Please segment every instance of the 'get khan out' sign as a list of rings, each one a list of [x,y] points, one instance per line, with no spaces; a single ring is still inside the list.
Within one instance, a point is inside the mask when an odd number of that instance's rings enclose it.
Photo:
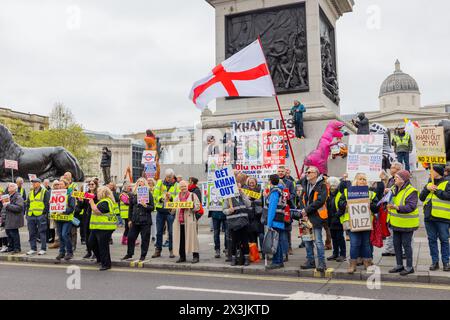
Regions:
[[[236,179],[235,178],[233,170],[231,166],[227,166],[220,170],[215,170],[215,177],[214,184],[220,198],[225,199],[229,199],[234,197],[239,194],[239,192]]]

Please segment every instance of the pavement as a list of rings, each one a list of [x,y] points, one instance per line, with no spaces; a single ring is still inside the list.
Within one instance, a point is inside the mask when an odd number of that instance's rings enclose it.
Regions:
[[[450,300],[450,286],[439,285],[383,282],[379,288],[369,287],[365,282],[276,276],[239,274],[227,274],[214,272],[168,271],[158,269],[116,268],[107,272],[98,272],[95,266],[82,266],[78,268],[62,265],[0,262],[0,282],[2,286],[0,293],[0,300],[49,300],[53,301],[66,300],[150,300],[165,301],[182,300],[195,301],[196,306],[211,306],[211,301],[223,301],[214,303],[214,316],[225,315],[230,311],[230,306],[255,304],[247,301],[257,301],[257,305],[267,305],[271,314],[277,314],[272,305],[266,301],[279,300],[383,300]],[[185,303],[171,303],[166,316],[177,318]]]
[[[111,254],[114,267],[165,270],[174,270],[190,272],[208,272],[232,274],[278,276],[283,277],[336,279],[360,281],[366,281],[374,275],[366,272],[363,267],[358,267],[358,271],[352,275],[347,274],[348,263],[327,262],[328,269],[326,273],[319,273],[314,270],[301,270],[300,266],[306,261],[306,250],[297,248],[300,242],[298,238],[298,228],[294,224],[292,237],[293,241],[294,255],[289,256],[289,261],[285,264],[285,268],[276,270],[265,270],[265,262],[253,263],[247,267],[240,266],[232,267],[225,260],[224,254],[221,259],[214,259],[214,247],[213,234],[204,222],[199,227],[200,253],[200,263],[194,265],[190,263],[192,257],[188,257],[188,263],[176,264],[174,259],[169,259],[169,253],[167,248],[163,248],[162,257],[157,259],[151,259],[154,244],[151,243],[147,260],[143,262],[135,261],[123,261],[119,260],[126,254],[126,246],[121,245],[120,241],[123,230],[119,228],[113,235],[114,243],[111,247]],[[388,270],[395,266],[395,257],[381,257],[383,249],[375,248],[374,255],[374,263],[379,269],[381,281],[435,284],[450,285],[450,273],[441,271],[428,271],[431,261],[425,229],[421,228],[415,233],[414,246],[414,265],[416,273],[405,277],[395,274],[389,274]],[[27,229],[23,228],[21,232],[22,249],[23,253],[18,255],[0,254],[0,261],[9,262],[55,264],[58,250],[49,249],[46,256],[26,256],[25,252],[29,250]],[[74,253],[74,259],[69,262],[61,262],[65,265],[95,266],[94,261],[81,259],[86,253],[78,238],[77,249]],[[136,261],[140,256],[140,249],[138,246],[135,253]],[[331,256],[331,252],[326,250],[326,256]],[[223,233],[221,238],[223,243]]]

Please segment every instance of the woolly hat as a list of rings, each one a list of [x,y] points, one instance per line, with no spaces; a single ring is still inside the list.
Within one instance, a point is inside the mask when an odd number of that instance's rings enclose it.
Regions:
[[[411,176],[410,172],[409,172],[406,170],[402,170],[400,171],[395,175],[398,175],[402,180],[406,182],[410,180]]]
[[[433,168],[433,170],[441,176],[443,177],[445,173],[445,166],[443,165],[434,165]]]

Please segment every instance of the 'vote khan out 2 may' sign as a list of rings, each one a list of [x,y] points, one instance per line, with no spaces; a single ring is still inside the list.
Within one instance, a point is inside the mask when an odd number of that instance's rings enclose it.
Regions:
[[[416,144],[418,162],[424,163],[441,164],[446,165],[446,151],[445,146],[444,127],[425,127],[423,128],[415,128]]]
[[[380,174],[382,170],[383,150],[383,135],[351,135],[349,143],[349,153],[347,161],[347,172],[349,176],[349,180],[353,181],[358,173],[363,173],[367,175],[368,180],[373,182],[380,181]]]
[[[350,187],[348,190],[348,210],[350,217],[350,224],[351,232],[355,232],[372,231],[372,222],[370,208],[369,187]]]
[[[51,194],[50,205],[50,213],[62,212],[66,212],[67,202],[67,190],[52,190]]]
[[[220,170],[216,170],[214,174],[215,174],[214,186],[218,192],[219,197],[223,199],[229,199],[234,197],[239,194],[237,183],[234,174],[233,170],[231,166],[227,166]]]

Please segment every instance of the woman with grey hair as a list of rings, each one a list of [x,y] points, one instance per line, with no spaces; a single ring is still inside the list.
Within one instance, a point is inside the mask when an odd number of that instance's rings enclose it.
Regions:
[[[2,196],[2,205],[3,205],[1,213],[2,218],[8,238],[8,248],[5,252],[12,252],[13,254],[17,254],[21,252],[21,247],[19,229],[24,226],[24,218],[23,214],[25,205],[24,200],[18,192],[18,186],[14,183],[9,183],[6,196]]]

